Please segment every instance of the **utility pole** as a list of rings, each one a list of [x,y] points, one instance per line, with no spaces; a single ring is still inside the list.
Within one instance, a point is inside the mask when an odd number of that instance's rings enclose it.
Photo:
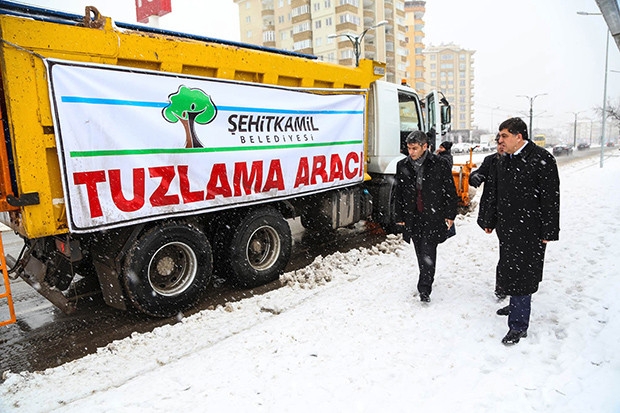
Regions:
[[[517,97],[524,97],[528,99],[530,103],[529,116],[529,131],[530,139],[533,135],[533,107],[533,103],[536,98],[537,97],[547,95],[547,93],[542,93],[544,94],[538,94],[532,97],[524,95],[517,95]]]
[[[574,114],[574,134],[573,147],[576,147],[576,141],[577,123],[577,117],[579,113],[581,113],[581,111],[579,112],[569,112]]]

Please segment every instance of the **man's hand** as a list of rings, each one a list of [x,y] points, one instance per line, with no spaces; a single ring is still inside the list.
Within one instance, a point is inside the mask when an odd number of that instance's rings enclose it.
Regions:
[[[474,187],[477,188],[482,184],[484,180],[482,176],[479,174],[474,173],[469,176],[469,185]]]
[[[490,234],[494,231],[493,230],[492,228],[486,228],[484,229],[485,233]]]

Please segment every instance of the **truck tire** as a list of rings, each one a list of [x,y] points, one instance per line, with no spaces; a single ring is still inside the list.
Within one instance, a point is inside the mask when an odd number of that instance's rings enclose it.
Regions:
[[[158,317],[170,317],[193,306],[206,292],[211,278],[212,270],[212,253],[208,238],[197,228],[188,222],[168,222],[152,228],[135,240],[129,249],[125,259],[121,278],[128,298],[134,307],[145,314]]]
[[[230,225],[226,233],[220,233],[218,239],[223,240],[221,256],[226,264],[226,278],[235,286],[250,288],[268,283],[277,279],[289,262],[292,248],[292,238],[289,225],[280,212],[272,208],[251,209],[237,224]]]

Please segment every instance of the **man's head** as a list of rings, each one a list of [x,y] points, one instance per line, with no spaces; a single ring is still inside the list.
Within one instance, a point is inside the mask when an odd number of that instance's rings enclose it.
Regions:
[[[499,138],[498,143],[504,146],[505,153],[513,154],[527,142],[528,138],[527,126],[521,118],[515,117],[506,120],[499,125]]]
[[[428,149],[428,139],[427,135],[423,132],[418,130],[412,132],[407,136],[406,141],[408,152],[411,159],[416,160],[420,158]]]
[[[497,133],[495,139],[497,151],[498,154],[503,155],[505,152],[505,146],[503,143],[499,143],[500,135],[501,134]]]
[[[449,141],[445,141],[441,143],[438,149],[439,152],[450,151],[453,144]]]

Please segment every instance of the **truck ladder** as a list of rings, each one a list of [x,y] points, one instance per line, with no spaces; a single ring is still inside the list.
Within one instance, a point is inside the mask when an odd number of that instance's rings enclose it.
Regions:
[[[9,312],[10,317],[5,320],[0,320],[0,327],[3,326],[14,323],[16,319],[13,302],[11,291],[9,278],[7,268],[6,258],[5,258],[2,238],[0,235],[0,265],[2,272],[4,283],[4,292],[0,294],[0,300],[6,300],[8,306]]]

